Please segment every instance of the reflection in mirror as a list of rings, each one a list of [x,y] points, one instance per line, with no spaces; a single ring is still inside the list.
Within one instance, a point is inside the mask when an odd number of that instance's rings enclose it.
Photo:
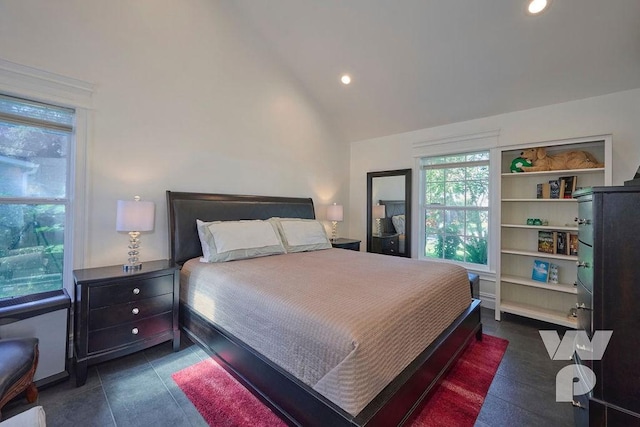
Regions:
[[[409,257],[411,247],[410,240],[411,234],[410,230],[411,188],[411,169],[371,172],[367,174],[367,251],[391,255]]]

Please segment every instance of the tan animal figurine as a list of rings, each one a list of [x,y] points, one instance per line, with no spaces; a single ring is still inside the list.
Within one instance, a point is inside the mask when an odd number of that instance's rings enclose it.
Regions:
[[[520,157],[529,160],[533,166],[522,166],[521,169],[525,172],[562,170],[577,169],[601,168],[605,165],[599,162],[592,154],[584,151],[569,151],[557,153],[552,155],[546,153],[546,148],[533,148],[525,150],[520,153]]]

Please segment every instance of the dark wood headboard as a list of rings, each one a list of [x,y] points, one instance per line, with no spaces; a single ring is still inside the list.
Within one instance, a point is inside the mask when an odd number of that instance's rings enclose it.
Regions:
[[[190,259],[202,256],[202,252],[196,226],[196,218],[207,222],[212,221],[246,220],[259,219],[265,220],[273,217],[315,219],[315,214],[312,198],[297,198],[199,193],[166,191],[168,212],[169,242],[171,260],[180,265]]]
[[[394,228],[391,217],[405,214],[405,208],[406,202],[403,200],[379,200],[379,204],[385,206],[385,217],[382,222],[382,232],[388,233],[395,232],[395,226]]]

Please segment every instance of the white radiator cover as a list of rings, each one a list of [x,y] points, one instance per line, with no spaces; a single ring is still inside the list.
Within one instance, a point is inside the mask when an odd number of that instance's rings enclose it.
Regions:
[[[0,338],[38,337],[39,341],[39,360],[34,379],[38,387],[70,376],[67,370],[67,349],[70,300],[67,293],[61,290],[59,295],[52,299],[38,300],[23,304],[24,308],[12,307],[4,307],[0,309]]]

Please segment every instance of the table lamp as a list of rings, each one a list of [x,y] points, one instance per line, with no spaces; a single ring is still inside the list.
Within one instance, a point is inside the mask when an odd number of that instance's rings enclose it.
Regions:
[[[338,205],[335,203],[327,208],[327,219],[332,222],[332,236],[331,241],[336,241],[337,237],[337,222],[343,221],[343,205]]]
[[[140,201],[140,196],[135,196],[134,200],[117,200],[117,207],[116,230],[119,232],[128,232],[130,238],[128,248],[128,264],[123,264],[123,270],[127,272],[140,270],[143,267],[138,258],[140,243],[139,236],[141,232],[153,230],[154,225],[155,203],[148,201]]]
[[[373,207],[373,216],[376,221],[376,228],[377,236],[381,236],[382,235],[381,230],[381,219],[385,217],[385,206],[378,203],[374,206]]]

